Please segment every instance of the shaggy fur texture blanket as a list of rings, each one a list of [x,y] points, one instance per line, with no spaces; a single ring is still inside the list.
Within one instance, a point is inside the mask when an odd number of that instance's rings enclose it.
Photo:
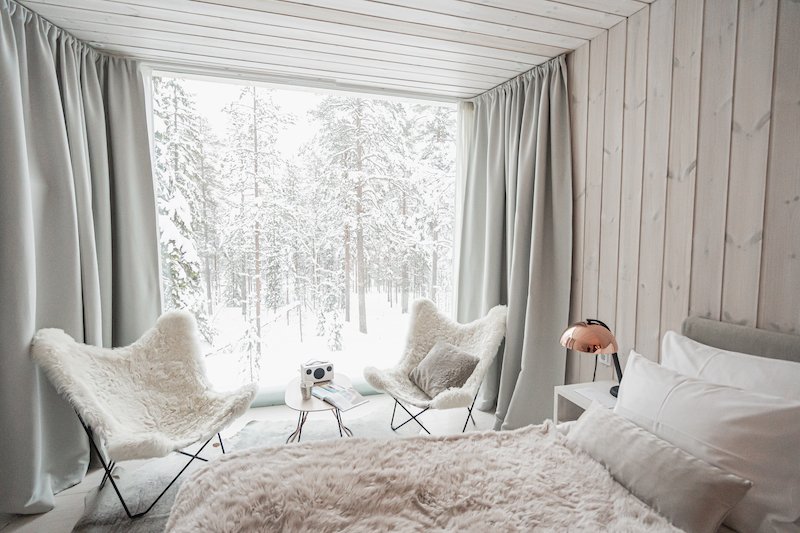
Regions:
[[[199,441],[204,442],[226,427],[248,409],[257,391],[257,385],[252,384],[231,392],[214,391],[206,375],[201,339],[194,316],[186,311],[171,311],[162,315],[154,327],[144,333],[140,339],[128,346],[110,349],[79,343],[60,329],[41,329],[34,338],[31,353],[34,360],[46,373],[58,392],[69,401],[104,446],[111,460],[118,461],[161,457]]]
[[[501,305],[493,307],[486,316],[466,324],[457,323],[439,311],[433,301],[420,299],[414,302],[411,309],[409,329],[405,348],[400,361],[395,367],[383,370],[367,366],[363,373],[366,380],[375,390],[384,391],[399,401],[422,408],[445,409],[470,406],[492,362],[505,335],[506,327],[507,307]],[[431,398],[409,379],[409,375],[427,355],[438,341],[445,341],[478,358],[480,362],[462,387],[451,387]]]
[[[564,443],[564,437],[548,422],[514,431],[476,433],[444,437],[418,437],[394,440],[346,439],[248,450],[208,462],[180,487],[166,528],[167,532],[227,531],[365,531],[558,531],[673,532],[678,530],[616,482],[603,466],[582,452],[570,450]]]

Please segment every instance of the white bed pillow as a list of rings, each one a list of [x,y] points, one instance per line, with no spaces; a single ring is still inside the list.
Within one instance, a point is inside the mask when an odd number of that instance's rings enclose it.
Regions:
[[[735,505],[739,503],[752,485],[750,482],[703,461],[654,435],[597,403],[593,403],[576,421],[566,439],[605,466],[616,480],[638,498],[652,507],[682,530],[694,533],[716,533],[723,520]]]
[[[684,375],[715,383],[800,401],[800,363],[763,357],[724,350],[705,345],[672,331],[668,331],[664,336],[662,342],[662,355],[661,365]]]
[[[754,483],[753,487],[727,517],[724,523],[737,531],[752,532],[798,531],[800,523],[800,402],[694,379],[660,366],[632,351],[628,360],[614,411],[654,434],[702,460]]]

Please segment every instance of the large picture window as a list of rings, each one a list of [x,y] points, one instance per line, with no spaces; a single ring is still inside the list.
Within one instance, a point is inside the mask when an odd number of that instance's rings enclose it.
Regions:
[[[228,388],[245,381],[258,381],[263,388],[277,390],[296,374],[299,363],[311,359],[328,359],[357,382],[364,366],[392,366],[398,359],[405,340],[409,303],[416,297],[429,297],[446,313],[452,308],[452,265],[454,205],[454,152],[455,108],[451,104],[375,98],[371,96],[278,89],[158,74],[153,76],[153,121],[164,300],[165,309],[187,309],[197,316],[205,343],[207,371],[217,387]]]

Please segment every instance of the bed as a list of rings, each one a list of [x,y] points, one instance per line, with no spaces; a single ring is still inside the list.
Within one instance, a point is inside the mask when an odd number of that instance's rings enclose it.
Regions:
[[[621,459],[617,449],[607,462],[576,445],[578,431],[546,423],[506,432],[488,431],[448,437],[417,437],[388,441],[360,439],[310,443],[269,449],[251,449],[226,456],[205,465],[181,486],[172,509],[166,531],[489,531],[666,531],[697,530],[717,529],[724,518],[727,524],[756,486],[763,493],[763,485],[740,476],[735,463],[729,472],[694,458],[681,475],[679,467],[670,468],[671,457],[636,451],[641,441],[626,445],[628,454],[645,453],[636,464]],[[779,378],[791,385],[792,374],[800,369],[800,345],[796,336],[763,331],[691,317],[682,326],[686,337],[723,350],[739,350],[777,362]],[[692,517],[678,520],[672,515],[676,491],[657,486],[670,476],[696,476],[707,466],[715,471],[699,477],[703,484],[718,476],[722,492],[735,492],[724,513],[710,522],[699,496]],[[789,458],[788,489],[781,489],[776,506],[789,507],[789,514],[769,511],[754,522],[734,521],[739,531],[754,530],[800,531],[800,506],[796,522],[793,508],[800,499],[800,481],[793,488],[794,460]],[[678,376],[679,387],[710,387],[709,397],[732,395],[736,403],[742,401],[738,395],[777,407],[779,420],[798,420],[800,400],[781,398]],[[669,448],[668,453],[690,455],[668,443],[670,435],[657,434],[655,423],[648,432],[626,420],[633,429]],[[600,435],[590,440],[587,449],[616,445],[615,440],[627,434],[621,429],[619,435]],[[623,381],[619,401],[634,410],[636,388]],[[608,424],[612,414],[600,408],[591,410]],[[781,437],[795,438],[794,429],[776,428]],[[760,414],[757,418],[769,428],[788,424],[771,423]],[[668,458],[661,472],[657,472],[659,457]],[[724,495],[713,493],[708,502],[725,499]],[[741,374],[759,374],[736,372],[732,379],[752,379]],[[630,418],[645,428],[647,420],[636,420],[636,414]],[[637,364],[659,366],[636,357]],[[701,370],[714,367],[704,359]],[[646,492],[659,492],[653,501]],[[642,365],[646,371],[661,371]],[[647,472],[657,477],[647,481]],[[784,464],[770,459],[778,468]],[[729,467],[724,457],[718,462]]]

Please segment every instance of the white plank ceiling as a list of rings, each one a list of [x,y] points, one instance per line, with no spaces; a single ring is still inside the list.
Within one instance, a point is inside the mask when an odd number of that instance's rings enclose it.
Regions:
[[[24,5],[81,39],[106,52],[135,57],[159,69],[191,73],[204,73],[325,88],[334,88],[450,100],[477,95],[553,57],[579,47],[645,6],[648,0],[195,0],[20,0]]]

